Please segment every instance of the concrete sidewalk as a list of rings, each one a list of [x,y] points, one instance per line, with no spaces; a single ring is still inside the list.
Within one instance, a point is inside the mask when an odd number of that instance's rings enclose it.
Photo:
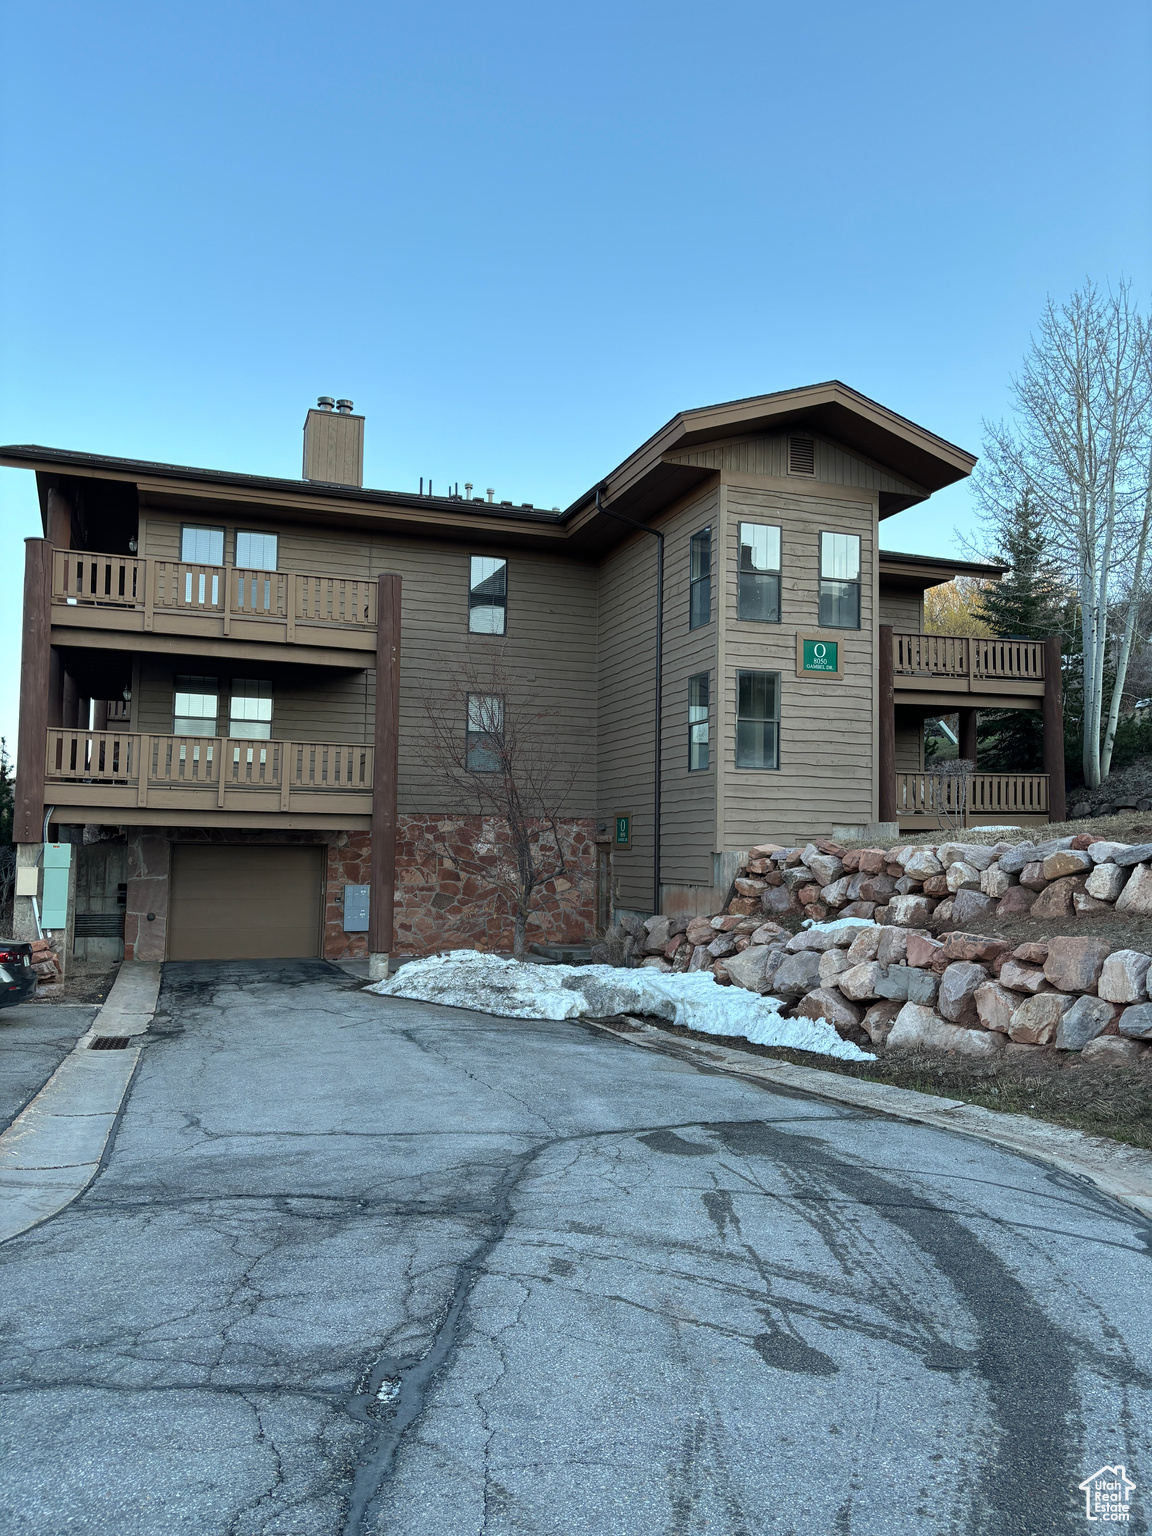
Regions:
[[[56,1214],[78,1196],[98,1171],[106,1146],[141,1055],[139,1046],[95,1052],[90,1049],[93,1039],[104,1036],[134,1037],[145,1033],[153,1017],[160,984],[160,964],[125,961],[107,1000],[75,1047],[0,1138],[0,1243]]]

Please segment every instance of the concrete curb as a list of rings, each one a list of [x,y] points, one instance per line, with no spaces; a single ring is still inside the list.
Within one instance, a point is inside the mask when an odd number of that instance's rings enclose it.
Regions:
[[[626,1034],[602,1024],[584,1021],[614,1038],[748,1078],[853,1107],[917,1122],[986,1141],[1044,1162],[1087,1181],[1106,1194],[1148,1218],[1152,1218],[1152,1154],[1124,1144],[1016,1114],[1004,1113],[959,1101],[877,1083],[676,1037],[650,1025]]]
[[[145,1033],[153,1017],[160,985],[160,964],[125,961],[107,998],[87,1031],[42,1088],[0,1137],[0,1243],[20,1234],[61,1211],[83,1191],[95,1176],[141,1055],[138,1044],[114,1051],[93,1053],[88,1048],[96,1035],[136,1036]]]

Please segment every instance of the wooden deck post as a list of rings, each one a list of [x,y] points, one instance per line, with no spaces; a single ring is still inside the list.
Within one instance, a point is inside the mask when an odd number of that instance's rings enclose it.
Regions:
[[[401,576],[392,574],[379,577],[373,785],[368,948],[370,980],[384,979],[394,942],[394,914],[398,793],[399,703],[401,636]]]
[[[878,712],[879,739],[878,746],[878,821],[890,823],[898,820],[897,807],[894,696],[894,650],[893,625],[881,624],[878,629],[879,663]]]
[[[1048,812],[1050,821],[1061,823],[1066,820],[1064,757],[1064,733],[1060,637],[1047,638],[1044,643],[1045,669],[1044,673],[1043,728],[1044,771],[1048,776]]]
[[[977,761],[977,710],[973,708],[963,708],[958,710],[959,721],[958,742],[958,756],[962,759],[971,762],[975,768]]]
[[[15,794],[13,838],[17,844],[41,843],[43,837],[44,795],[46,767],[49,692],[52,555],[52,547],[46,538],[26,539],[17,772]]]

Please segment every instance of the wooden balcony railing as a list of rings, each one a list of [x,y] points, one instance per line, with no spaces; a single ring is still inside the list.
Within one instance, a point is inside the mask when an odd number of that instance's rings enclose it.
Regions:
[[[148,806],[150,795],[165,805],[173,804],[171,792],[207,791],[218,807],[226,808],[233,792],[264,792],[277,803],[255,808],[290,810],[296,798],[312,803],[319,797],[365,797],[370,810],[373,774],[373,747],[363,744],[218,738],[126,732],[50,729],[48,733],[46,780],[53,788],[85,786],[84,803],[105,803],[89,789],[102,786],[118,791],[112,803]],[[203,792],[195,803],[205,804]]]
[[[926,826],[962,826],[971,824],[974,818],[994,817],[1000,819],[1023,816],[1034,820],[1048,817],[1048,775],[1029,773],[974,773],[965,780],[955,776],[927,771],[916,773],[897,773],[896,778],[897,816],[905,828],[910,818],[924,817]]]
[[[144,628],[150,628],[157,614],[220,617],[227,634],[230,619],[279,621],[292,640],[296,623],[373,631],[377,623],[377,585],[374,580],[295,571],[266,571],[56,549],[53,553],[52,599],[55,604],[138,611],[144,615]]]
[[[1044,683],[1044,643],[1039,641],[893,632],[895,678],[938,679],[972,679],[982,681]]]

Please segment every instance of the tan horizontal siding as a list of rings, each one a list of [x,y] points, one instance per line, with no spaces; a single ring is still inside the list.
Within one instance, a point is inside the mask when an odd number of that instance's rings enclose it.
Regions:
[[[788,477],[788,434],[763,434],[709,448],[703,448],[669,456],[670,462],[720,470],[728,477],[739,477],[741,473],[780,478]],[[801,435],[815,438],[815,476],[796,477],[799,486],[821,483],[872,490],[914,492],[915,488],[882,468],[871,464],[848,452],[834,442],[806,432]]]
[[[886,587],[882,579],[878,602],[878,623],[891,625],[898,630],[914,633],[923,632],[923,597],[921,593],[895,588]]]
[[[741,849],[761,841],[824,834],[834,822],[860,823],[872,820],[875,711],[873,674],[875,609],[876,510],[874,503],[827,499],[728,485],[727,490],[729,528],[724,564],[725,605],[730,616],[725,635],[723,847]],[[855,533],[861,537],[861,629],[825,631],[839,640],[843,681],[796,677],[796,633],[819,630],[819,535],[821,531]],[[738,769],[735,764],[737,670],[773,670],[781,675],[780,767],[777,771]],[[738,527],[740,520],[773,524],[781,528],[781,623],[762,624],[736,620]]]

